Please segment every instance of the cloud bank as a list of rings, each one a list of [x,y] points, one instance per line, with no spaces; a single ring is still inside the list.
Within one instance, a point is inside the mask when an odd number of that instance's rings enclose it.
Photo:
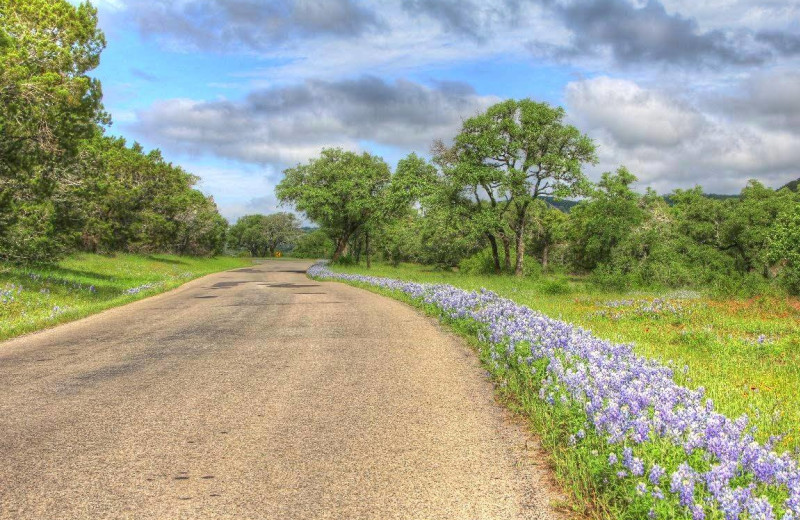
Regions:
[[[209,154],[255,164],[292,164],[317,155],[322,147],[339,146],[356,150],[365,141],[392,146],[426,151],[435,138],[451,138],[457,132],[462,120],[478,113],[500,99],[492,96],[480,96],[467,84],[455,82],[441,82],[431,87],[405,80],[390,82],[370,76],[352,80],[332,81],[310,80],[298,85],[276,87],[254,91],[242,101],[198,101],[187,99],[173,99],[161,101],[138,113],[138,120],[131,128],[136,134],[145,135],[170,149],[196,155]]]

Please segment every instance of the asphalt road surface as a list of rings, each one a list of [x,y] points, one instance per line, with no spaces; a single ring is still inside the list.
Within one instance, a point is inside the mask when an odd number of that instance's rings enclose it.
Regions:
[[[308,262],[276,261],[201,278],[176,290],[78,321],[0,344],[0,518],[52,520],[85,519],[459,519],[554,518],[552,484],[535,445],[494,400],[492,390],[471,350],[430,320],[404,304],[339,283],[321,283],[305,278]]]

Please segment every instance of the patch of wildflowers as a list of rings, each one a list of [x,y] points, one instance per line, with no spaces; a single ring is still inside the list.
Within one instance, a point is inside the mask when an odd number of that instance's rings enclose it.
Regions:
[[[585,412],[589,428],[611,445],[621,445],[623,469],[616,468],[618,478],[644,477],[644,462],[633,453],[640,444],[655,442],[672,445],[684,453],[684,460],[668,471],[658,464],[651,465],[647,478],[655,487],[651,494],[656,499],[664,499],[664,491],[657,486],[668,473],[669,491],[694,519],[704,519],[707,511],[718,510],[728,520],[734,520],[745,514],[754,519],[800,519],[800,466],[790,453],[776,454],[770,443],[758,444],[745,414],[734,420],[716,412],[712,401],[706,398],[702,388],[694,390],[680,385],[675,381],[673,368],[636,355],[630,345],[618,344],[595,337],[589,331],[549,317],[485,290],[467,291],[443,284],[423,284],[369,276],[334,273],[324,264],[316,264],[307,271],[310,276],[360,283],[403,293],[423,304],[435,306],[445,318],[473,320],[478,326],[478,338],[490,346],[492,364],[507,368],[517,364],[518,349],[525,349],[532,363],[545,362],[539,397],[549,405],[574,404]],[[642,307],[642,312],[672,312],[679,309],[666,302],[655,300]],[[765,497],[756,494],[769,487],[788,497],[780,504],[773,504]],[[618,455],[610,452],[607,463],[613,467],[619,463]],[[693,467],[690,461],[704,460],[702,469]],[[752,482],[744,487],[736,482]],[[705,498],[696,503],[696,495]]]

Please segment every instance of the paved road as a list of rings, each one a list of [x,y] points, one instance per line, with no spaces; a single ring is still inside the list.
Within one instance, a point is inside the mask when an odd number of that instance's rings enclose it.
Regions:
[[[109,311],[87,319],[0,344],[0,518],[29,519],[334,519],[462,519],[553,518],[550,479],[522,432],[493,401],[492,392],[471,352],[432,322],[401,303],[341,284],[312,282],[303,275],[308,263],[276,261],[198,279],[175,291]]]

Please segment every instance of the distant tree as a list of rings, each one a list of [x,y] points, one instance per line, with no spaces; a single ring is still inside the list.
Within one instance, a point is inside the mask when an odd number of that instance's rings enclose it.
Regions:
[[[234,248],[245,249],[250,252],[253,257],[260,257],[273,256],[279,247],[293,245],[302,233],[300,229],[300,222],[292,213],[280,212],[268,215],[249,215],[241,217],[230,229],[228,233],[229,245]]]
[[[600,264],[609,262],[613,248],[623,241],[632,230],[643,222],[645,214],[640,205],[640,195],[631,189],[631,185],[638,179],[624,167],[619,167],[615,173],[604,172],[596,188],[592,190],[589,198],[572,208],[569,215],[568,235],[571,261],[576,268],[583,271],[592,271]]]
[[[302,234],[296,240],[292,255],[301,258],[328,258],[332,255],[335,245],[328,233],[320,229],[316,229]]]
[[[220,214],[212,197],[206,195],[194,189],[183,192],[176,201],[179,208],[174,214],[173,219],[176,224],[174,244],[170,249],[181,255],[206,256],[221,254],[224,250],[226,239],[227,222]]]
[[[582,172],[582,164],[596,162],[595,146],[591,139],[576,128],[563,122],[565,114],[564,109],[526,99],[505,101],[492,106],[484,114],[465,120],[452,148],[451,176],[469,192],[486,200],[486,211],[479,213],[481,220],[490,220],[495,227],[494,234],[502,234],[502,222],[506,213],[510,213],[511,228],[514,234],[516,255],[515,273],[521,277],[524,267],[526,227],[533,202],[541,197],[580,195],[587,189],[588,182]]]
[[[323,149],[320,157],[284,171],[284,177],[275,190],[277,197],[284,203],[290,203],[333,235],[336,245],[332,258],[335,262],[345,253],[349,240],[355,233],[382,216],[386,203],[386,197],[391,178],[390,168],[381,158],[367,153],[359,154],[339,149]]]
[[[774,225],[779,216],[786,214],[800,203],[800,194],[787,190],[777,191],[766,187],[758,181],[751,180],[741,192],[738,198],[728,201],[726,205],[727,213],[721,236],[721,246],[735,256],[742,272],[757,272],[766,277],[771,263],[768,257],[770,239],[774,231]]]
[[[98,65],[105,40],[97,25],[97,11],[88,2],[75,6],[64,0],[0,0],[0,259],[19,262],[52,260],[68,249],[75,224],[64,212],[67,207],[58,201],[58,191],[78,183],[82,173],[76,166],[82,142],[99,131],[98,126],[108,120],[101,103],[100,83],[87,74]]]
[[[779,278],[789,292],[796,295],[800,294],[800,203],[781,215],[776,221],[773,231],[773,235],[770,241],[768,253],[771,261],[779,266]]]
[[[797,192],[800,187],[800,178],[789,182],[780,188],[781,189],[787,189],[791,191]]]

